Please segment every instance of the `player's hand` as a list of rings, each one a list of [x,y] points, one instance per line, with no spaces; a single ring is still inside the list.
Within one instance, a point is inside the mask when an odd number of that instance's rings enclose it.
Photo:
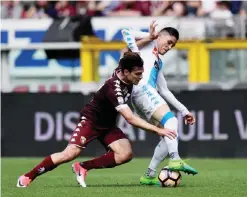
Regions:
[[[150,25],[149,32],[149,36],[151,40],[153,40],[157,39],[158,35],[158,34],[155,29],[158,24],[156,24],[156,20],[153,20]]]
[[[176,131],[170,129],[164,128],[158,128],[158,129],[157,133],[161,136],[165,136],[172,140],[172,139],[176,138],[177,134],[176,135]]]
[[[187,114],[184,118],[185,124],[188,125],[186,124],[193,125],[194,124],[196,120],[192,113]]]

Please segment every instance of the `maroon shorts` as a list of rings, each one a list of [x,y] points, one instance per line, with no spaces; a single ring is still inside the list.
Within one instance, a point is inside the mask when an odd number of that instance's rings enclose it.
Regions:
[[[73,132],[69,141],[69,144],[74,144],[78,146],[78,147],[85,148],[87,145],[89,143],[96,138],[106,147],[104,148],[108,148],[108,145],[115,141],[119,140],[120,139],[127,138],[125,134],[120,129],[116,127],[108,130],[106,131],[96,131],[93,129],[91,124],[86,120],[82,120],[77,126],[75,130]]]

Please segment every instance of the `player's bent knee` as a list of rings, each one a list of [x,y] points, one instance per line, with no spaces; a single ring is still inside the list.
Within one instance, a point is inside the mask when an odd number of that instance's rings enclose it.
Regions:
[[[166,113],[162,118],[160,122],[160,124],[164,126],[165,125],[169,122],[168,121],[170,122],[171,119],[176,119],[176,118],[173,112],[170,111]]]
[[[176,117],[174,116],[173,112],[167,112],[163,117],[161,121],[160,122],[160,123],[163,127],[177,131],[178,125],[178,121]]]
[[[130,143],[128,139],[120,139],[114,142],[109,145],[110,149],[114,152],[115,159],[117,164],[122,164],[127,162],[131,160],[133,157],[132,149]]]
[[[176,129],[177,131],[178,124],[178,120],[175,116],[173,117],[168,121],[167,121],[166,125],[169,125],[167,126],[172,127],[172,129]]]
[[[133,156],[133,153],[130,151],[126,151],[128,152],[123,152],[121,156],[122,163],[126,163],[132,160]]]
[[[133,158],[133,153],[134,152],[130,151],[125,153],[125,157],[124,158],[126,162],[128,162],[132,160]]]
[[[133,156],[133,152],[131,151],[122,151],[121,153],[117,154],[116,153],[116,157],[117,161],[116,162],[120,164],[120,163],[123,164],[121,163],[126,163],[132,160]]]

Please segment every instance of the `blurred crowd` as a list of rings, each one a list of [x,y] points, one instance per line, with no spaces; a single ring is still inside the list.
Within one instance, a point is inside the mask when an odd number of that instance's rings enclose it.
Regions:
[[[14,1],[1,1],[1,19],[14,18],[21,18],[25,19],[36,18],[56,18],[80,15],[99,16],[174,16],[178,17],[187,16],[194,16],[201,17],[208,16],[214,18],[227,18],[236,15],[247,15],[247,1],[224,1],[214,0],[192,1],[135,1],[131,0],[119,1],[73,1],[48,1],[44,0],[30,1],[12,0]]]

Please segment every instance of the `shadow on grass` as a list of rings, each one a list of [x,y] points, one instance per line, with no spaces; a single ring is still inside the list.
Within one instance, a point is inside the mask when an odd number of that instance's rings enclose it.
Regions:
[[[90,188],[109,188],[113,187],[114,189],[114,187],[125,188],[137,187],[142,188],[161,188],[163,187],[153,185],[149,185],[133,184],[121,184],[115,183],[117,184],[88,184],[87,187]],[[83,188],[78,185],[74,184],[68,184],[64,185],[65,184],[61,185],[57,185],[53,187],[63,187],[63,188],[67,187],[68,189],[68,187],[73,188]],[[175,188],[186,188],[191,187],[191,185],[189,186],[183,185],[181,185]],[[175,189],[172,187],[165,187],[167,188],[163,188],[166,189]],[[46,185],[48,186],[43,186],[46,187],[52,187],[49,185],[50,186]]]
[[[150,188],[161,188],[163,187],[153,185],[149,185],[133,184],[97,184],[93,185],[89,185],[87,186],[91,188],[94,187],[135,187]],[[180,186],[176,188],[186,188],[186,186],[184,185],[180,185]],[[173,189],[175,188],[169,187],[165,188],[168,189]]]
[[[144,187],[153,188],[157,187],[160,188],[157,186],[144,186],[140,184],[119,184],[115,183],[117,184],[88,184],[87,187],[90,188],[95,188],[106,187],[104,188],[110,187],[108,188],[115,187],[124,187],[122,188],[127,187],[125,188],[129,187],[127,188],[134,187]],[[83,188],[78,185],[74,184],[67,184],[65,185],[57,185],[53,187],[64,187],[79,188]],[[49,187],[48,185],[47,187]]]
[[[144,187],[142,185],[138,184],[97,184],[93,185],[88,185],[88,187]]]

